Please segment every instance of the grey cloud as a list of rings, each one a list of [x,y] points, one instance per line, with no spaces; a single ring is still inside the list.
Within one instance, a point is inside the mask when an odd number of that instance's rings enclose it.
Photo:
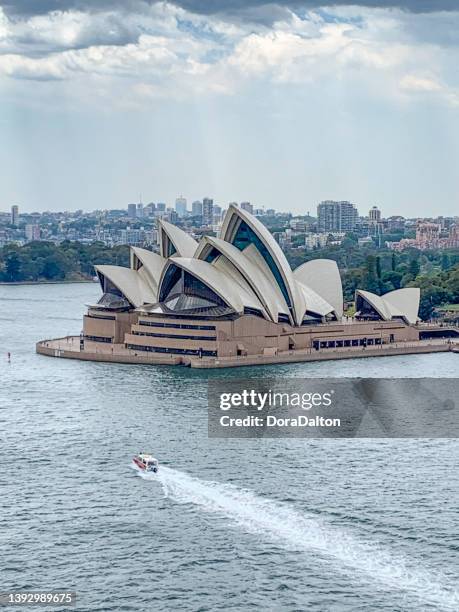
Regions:
[[[123,21],[117,14],[110,14],[100,19],[96,16],[82,28],[77,37],[69,42],[57,39],[44,39],[40,31],[27,28],[20,29],[11,40],[15,52],[19,52],[31,56],[37,56],[46,55],[51,52],[62,51],[68,49],[83,49],[89,46],[108,45],[122,46],[137,41],[142,32],[142,28],[128,21]]]
[[[359,6],[377,8],[398,8],[414,12],[423,12],[454,11],[458,10],[458,4],[457,0],[327,0],[279,0],[276,2],[268,2],[261,0],[212,0],[177,0],[176,3],[190,11],[212,14],[230,11],[237,11],[259,6],[270,4],[292,8],[318,8],[328,6]]]
[[[380,8],[398,8],[416,13],[446,11],[458,11],[458,0],[328,0],[277,0],[277,2],[267,2],[263,0],[175,0],[175,4],[195,13],[208,14],[222,14],[248,11],[267,5],[289,8],[317,8],[325,6],[358,6]],[[7,0],[2,5],[8,14],[27,15],[45,14],[51,11],[60,10],[79,9],[93,11],[118,8],[124,11],[134,10],[155,2],[155,0],[13,0]]]
[[[141,9],[145,7],[149,4],[154,4],[156,0],[52,0],[14,0],[14,2],[7,0],[3,2],[0,0],[0,4],[8,15],[13,16],[26,16],[43,15],[55,11],[82,10],[96,12],[110,9],[127,11],[127,12]]]

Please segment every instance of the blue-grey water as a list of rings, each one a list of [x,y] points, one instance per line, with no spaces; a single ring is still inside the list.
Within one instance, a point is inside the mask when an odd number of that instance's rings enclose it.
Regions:
[[[218,610],[395,611],[458,610],[459,546],[459,446],[456,440],[363,440],[207,439],[206,382],[208,377],[410,376],[459,376],[459,355],[447,354],[394,357],[203,372],[182,368],[93,363],[55,359],[34,354],[36,340],[80,332],[84,304],[92,302],[99,292],[96,284],[0,286],[0,591],[68,589],[78,592],[77,610],[194,611]],[[159,478],[141,477],[130,465],[132,455],[141,450],[151,450],[162,463]]]

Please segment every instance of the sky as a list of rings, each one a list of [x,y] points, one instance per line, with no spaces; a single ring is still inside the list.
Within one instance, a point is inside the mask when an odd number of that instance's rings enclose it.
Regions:
[[[281,0],[267,4],[259,0],[180,0],[175,3],[133,0],[0,0],[0,210],[7,211],[13,203],[25,211],[125,208],[129,202],[165,202],[170,206],[181,193],[189,202],[209,196],[224,207],[228,202],[247,200],[256,206],[313,215],[319,202],[326,199],[351,200],[363,215],[376,204],[386,216],[397,214],[412,216],[459,215],[459,3],[455,0],[356,0],[353,6],[342,0],[327,6],[318,0]]]

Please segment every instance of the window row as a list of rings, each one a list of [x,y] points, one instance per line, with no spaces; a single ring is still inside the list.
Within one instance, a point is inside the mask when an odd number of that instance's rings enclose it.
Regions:
[[[126,348],[133,350],[148,352],[165,353],[170,354],[174,354],[195,355],[200,357],[205,356],[210,356],[217,357],[217,351],[213,351],[200,349],[184,349],[164,347],[144,346],[127,343]]]
[[[336,340],[324,341],[319,341],[317,340],[313,341],[313,348],[317,350],[324,348],[335,348],[361,346],[367,346],[382,345],[382,338],[359,338],[357,339]]]
[[[112,338],[110,337],[99,336],[85,335],[85,339],[89,341],[99,342],[106,343],[112,343]]]
[[[216,329],[215,326],[209,325],[201,325],[183,324],[179,324],[156,322],[152,322],[144,320],[139,320],[138,324],[145,326],[166,328],[183,329],[192,329],[212,331]]]
[[[176,334],[164,334],[158,333],[142,332],[134,331],[132,335],[140,336],[144,336],[161,338],[176,339],[190,340],[211,341],[216,341],[216,336],[196,336]]]

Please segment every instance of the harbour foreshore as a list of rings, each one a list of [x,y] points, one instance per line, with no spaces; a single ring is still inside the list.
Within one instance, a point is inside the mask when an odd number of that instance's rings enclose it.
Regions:
[[[80,336],[68,336],[66,337],[41,341],[36,344],[36,352],[47,356],[88,361],[133,364],[162,365],[181,365],[196,368],[206,369],[320,361],[414,354],[446,352],[459,352],[459,343],[446,338],[423,340],[412,342],[400,342],[369,347],[349,347],[321,349],[304,349],[279,352],[275,355],[254,355],[231,357],[205,357],[159,353],[150,353],[142,354],[138,351],[126,348],[123,344],[112,344],[108,346],[101,343],[86,341],[80,347]]]

